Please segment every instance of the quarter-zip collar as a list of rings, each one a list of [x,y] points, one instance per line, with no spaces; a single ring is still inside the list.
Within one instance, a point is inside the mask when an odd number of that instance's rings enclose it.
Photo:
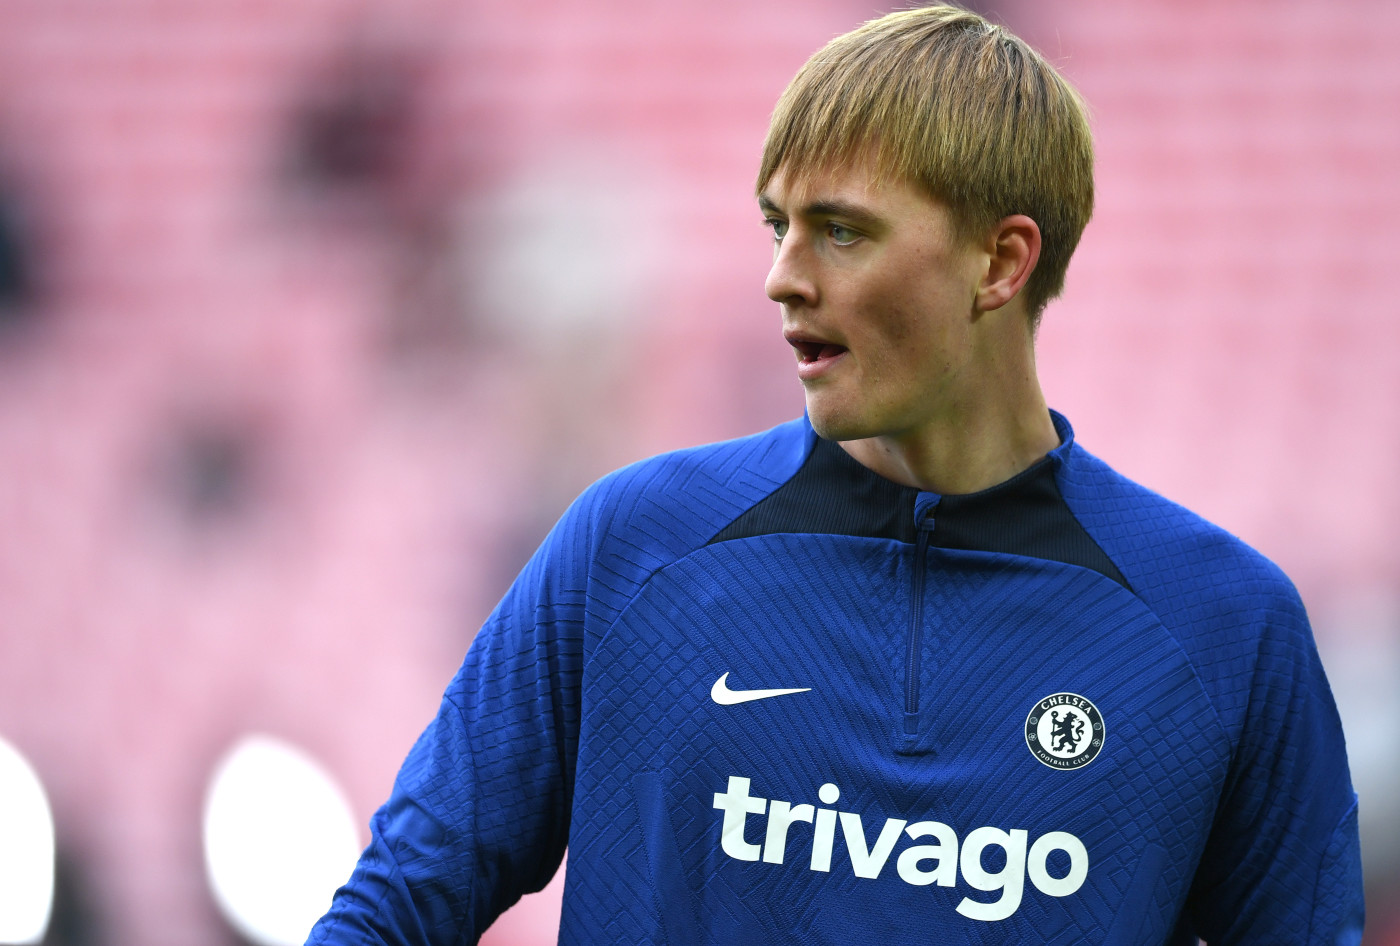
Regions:
[[[918,524],[928,509],[937,508],[937,527],[928,537],[929,547],[1006,553],[1062,562],[1090,568],[1125,586],[1123,576],[1078,522],[1061,495],[1058,479],[1061,469],[1074,463],[1073,431],[1066,418],[1052,411],[1051,416],[1062,442],[1045,457],[1007,481],[977,493],[942,495],[894,483],[863,466],[835,443],[821,439],[807,424],[805,460],[790,479],[718,532],[710,542],[773,534],[809,533],[887,539],[914,546],[918,540]]]

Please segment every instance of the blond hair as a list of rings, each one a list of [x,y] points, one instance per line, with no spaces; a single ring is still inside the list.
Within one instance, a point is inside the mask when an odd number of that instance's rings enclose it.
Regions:
[[[1069,260],[1093,211],[1093,153],[1085,103],[1074,89],[1029,45],[1002,27],[957,6],[937,5],[887,14],[833,40],[804,64],[775,106],[764,148],[756,189],[760,194],[781,166],[791,175],[849,166],[873,155],[877,173],[886,180],[912,180],[949,206],[963,237],[979,239],[1006,215],[1025,214],[1037,222],[1042,234],[1041,256],[1023,291],[1033,323],[1062,288]]]

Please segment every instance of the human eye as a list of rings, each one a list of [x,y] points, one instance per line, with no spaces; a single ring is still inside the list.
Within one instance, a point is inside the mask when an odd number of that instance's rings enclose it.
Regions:
[[[835,223],[828,224],[828,233],[833,242],[840,246],[849,246],[856,242],[861,236],[858,232],[842,225]]]
[[[771,216],[764,218],[763,225],[772,231],[773,239],[775,243],[780,243],[787,233],[788,227],[788,222],[780,218]]]

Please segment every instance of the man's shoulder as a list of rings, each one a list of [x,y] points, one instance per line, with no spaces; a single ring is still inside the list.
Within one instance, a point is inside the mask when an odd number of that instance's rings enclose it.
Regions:
[[[670,451],[627,465],[594,482],[575,505],[614,540],[647,547],[664,556],[673,556],[704,544],[732,520],[786,482],[800,468],[811,448],[811,427],[802,418],[741,438]]]
[[[1248,610],[1302,610],[1293,584],[1274,562],[1240,538],[1189,509],[1124,476],[1077,444],[1060,471],[1060,487],[1067,503],[1088,532],[1118,566],[1133,589],[1158,612],[1184,609],[1195,613]]]
[[[1060,473],[1062,493],[1076,517],[1124,575],[1132,591],[1152,611],[1185,652],[1224,721],[1234,731],[1241,724],[1258,666],[1282,668],[1289,674],[1316,657],[1305,609],[1292,582],[1276,564],[1243,540],[1188,509],[1119,474],[1102,461],[1076,446]]]
[[[669,451],[630,464],[604,477],[599,485],[626,492],[641,493],[657,498],[682,494],[689,495],[700,490],[714,494],[765,494],[794,474],[811,448],[811,427],[799,418],[760,432],[738,438]]]

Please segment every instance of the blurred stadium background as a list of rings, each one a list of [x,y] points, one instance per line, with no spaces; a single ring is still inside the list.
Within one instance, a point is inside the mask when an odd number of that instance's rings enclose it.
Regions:
[[[762,284],[769,252],[750,189],[768,110],[795,68],[825,40],[888,8],[846,0],[591,0],[295,0],[0,0],[0,832],[0,876],[56,879],[0,891],[0,942],[162,946],[286,942],[305,919],[293,890],[355,843],[483,617],[566,502],[598,474],[648,453],[756,430],[800,412],[801,394]],[[1075,423],[1080,441],[1125,472],[1237,532],[1279,562],[1301,587],[1342,709],[1362,811],[1372,946],[1400,943],[1400,489],[1400,328],[1394,287],[1400,243],[1400,6],[1385,1],[999,0],[980,6],[1029,37],[1081,87],[1096,113],[1099,208],[1041,336],[1046,394]],[[494,946],[554,942],[559,878],[487,933]],[[251,868],[238,852],[280,843],[256,832],[278,823],[287,845]]]

